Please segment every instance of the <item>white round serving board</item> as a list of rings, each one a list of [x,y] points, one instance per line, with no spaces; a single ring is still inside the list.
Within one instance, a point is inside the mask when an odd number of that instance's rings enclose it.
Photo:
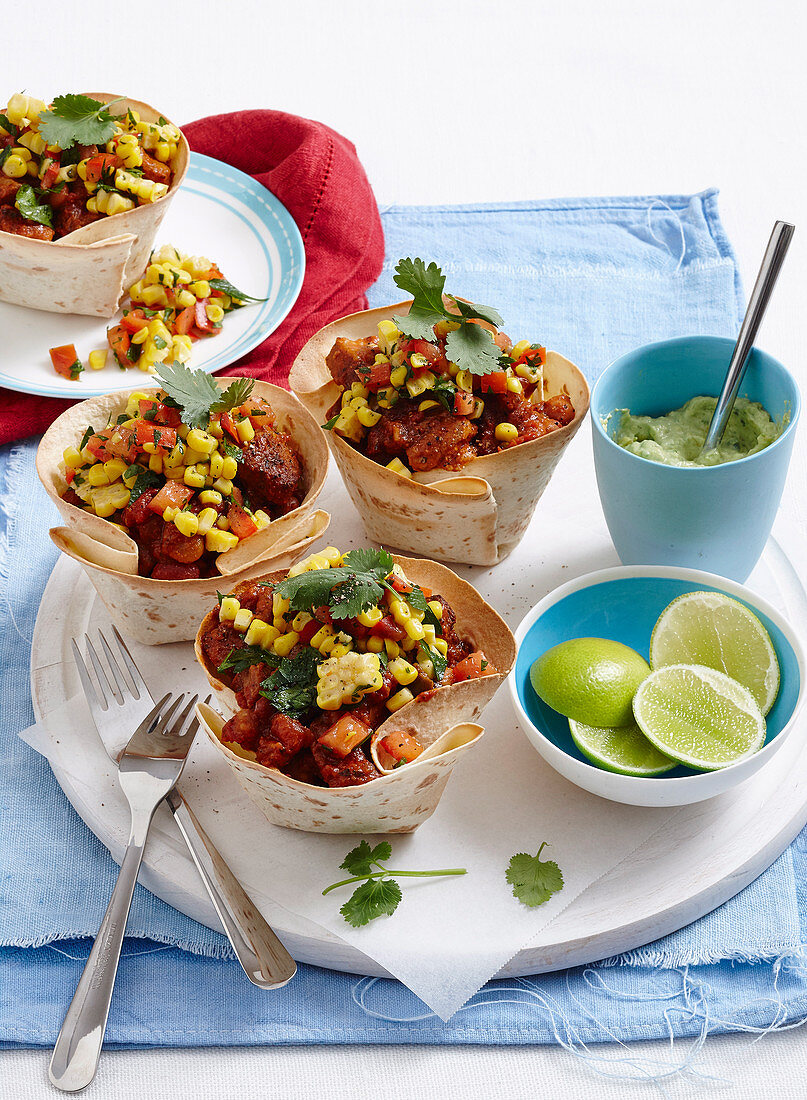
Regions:
[[[195,342],[189,366],[210,373],[227,367],[267,338],[291,311],[302,286],[306,264],[303,240],[291,215],[275,196],[253,178],[231,166],[201,154],[191,153],[187,175],[166,213],[155,241],[155,248],[170,243],[185,253],[205,256],[217,262],[226,279],[243,292],[264,299],[229,313],[218,335]],[[97,372],[86,367],[89,351],[107,347],[106,328],[118,320],[119,312],[109,319],[53,313],[0,302],[0,385],[22,392],[77,400],[133,388],[145,381],[138,369],[121,370],[108,355],[106,367]],[[54,373],[47,349],[72,342],[86,368],[76,382]]]
[[[529,975],[584,964],[630,950],[687,925],[732,897],[764,871],[794,839],[807,820],[807,728],[804,717],[786,744],[756,776],[728,794],[690,807],[582,893],[543,932],[537,945],[523,949],[501,970],[499,976]],[[588,427],[573,441],[539,507],[523,543],[508,560],[493,569],[455,566],[507,619],[512,628],[541,597],[566,579],[618,563],[605,527],[594,486]],[[34,710],[39,723],[81,689],[69,650],[70,638],[110,622],[84,573],[71,560],[61,559],[43,594],[32,649],[31,681]],[[207,927],[222,930],[185,847],[176,836],[164,809],[154,822],[160,837],[147,848],[140,881],[157,896]],[[262,910],[296,960],[353,973],[386,976],[386,971],[360,951],[308,920],[279,906],[264,903]],[[801,543],[785,497],[775,534],[748,584],[795,621],[807,622],[807,596],[794,566]],[[112,764],[106,759],[91,790],[57,766],[53,770],[69,801],[119,863],[125,846],[125,817],[111,813],[116,794]],[[320,502],[334,517],[325,541],[345,549],[366,543],[359,519],[333,466]],[[204,691],[207,683],[196,666],[190,642],[159,648],[160,663],[172,673],[168,685]],[[84,739],[69,747],[80,753],[95,733],[84,730]],[[569,783],[569,810],[583,793]],[[506,691],[501,691],[492,706],[511,707]],[[205,806],[191,801],[206,827]]]

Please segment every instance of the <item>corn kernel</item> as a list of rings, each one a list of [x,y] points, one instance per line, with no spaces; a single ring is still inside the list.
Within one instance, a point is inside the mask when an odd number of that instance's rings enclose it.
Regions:
[[[163,473],[163,460],[161,455],[157,454],[150,454],[148,466],[150,470],[155,473]]]
[[[287,657],[299,640],[299,634],[294,630],[282,635],[275,640],[272,647],[273,652],[279,656],[283,657]]]
[[[103,467],[110,483],[121,477],[128,467],[128,464],[121,459],[114,458],[104,462]]]
[[[201,535],[205,535],[215,526],[218,515],[214,508],[205,508],[199,512],[197,518],[198,522],[197,533]]]
[[[90,485],[95,486],[109,485],[110,481],[103,463],[97,461],[90,469],[87,475]]]
[[[388,667],[390,672],[398,683],[405,686],[413,682],[418,676],[418,669],[404,659],[400,658],[390,661]]]
[[[428,362],[425,357],[425,356],[420,353],[415,353],[410,356],[410,363],[413,369],[423,369],[428,366]]]
[[[430,646],[434,646],[436,639],[436,632],[435,627],[429,624],[424,624],[423,627],[425,643]]]
[[[266,631],[270,629],[269,624],[254,616],[251,621],[244,640],[247,645],[262,645],[265,639]]]
[[[205,505],[220,505],[223,499],[221,494],[215,490],[210,489],[206,489],[200,493],[199,498],[200,502]]]
[[[223,439],[224,432],[218,421],[212,420],[211,421],[208,427],[208,432],[218,440]],[[191,344],[189,338],[186,338]]]
[[[440,403],[434,400],[428,399],[419,403],[418,408],[421,412],[425,411],[432,407],[439,407]]]
[[[223,553],[235,547],[238,543],[238,537],[231,532],[214,528],[208,532],[205,538],[205,545],[207,550],[216,553]]]
[[[210,468],[211,476],[218,477],[222,474],[222,470],[224,457],[220,452],[216,450],[210,454]]]
[[[196,299],[190,291],[183,289],[175,293],[175,297],[177,304],[183,308],[193,307],[196,303]]]
[[[335,566],[339,564],[342,556],[340,551],[335,546],[329,546],[320,552],[320,556],[324,558],[328,563],[329,566]]]
[[[473,385],[473,377],[470,371],[466,370],[460,370],[456,376],[456,383],[459,388],[468,392],[472,391]]]
[[[7,157],[2,166],[2,172],[8,177],[14,179],[22,178],[27,172],[27,163],[22,157],[15,155],[11,155]]]
[[[238,466],[236,459],[230,456],[226,456],[223,461],[221,476],[226,479],[233,479],[237,476]]]
[[[225,531],[229,531],[229,522],[228,518],[224,515],[219,515],[216,521],[216,527],[221,530]]]
[[[378,323],[379,342],[382,349],[388,353],[391,351],[400,334],[399,330],[392,320],[386,319]]]
[[[88,358],[88,363],[91,370],[101,370],[106,366],[108,355],[108,349],[98,349],[90,352]]]
[[[414,641],[421,641],[424,637],[424,629],[421,623],[412,618],[402,624],[408,638]]]
[[[208,302],[205,306],[205,311],[209,321],[215,324],[220,324],[224,317],[224,309],[218,303]]]
[[[187,537],[195,536],[198,532],[199,522],[197,514],[187,511],[180,511],[174,519],[174,525],[181,533]]]
[[[332,641],[334,637],[334,633],[331,627],[325,624],[311,637],[310,644],[313,648],[320,650],[323,645],[326,641]]]
[[[403,625],[412,618],[412,610],[407,603],[399,598],[393,598],[391,602],[391,609],[393,617],[399,625]]]
[[[500,442],[510,443],[515,442],[518,438],[518,430],[516,426],[510,423],[504,422],[496,425],[494,432],[496,440]]]
[[[379,389],[376,394],[377,402],[380,408],[391,408],[395,404],[399,397],[398,392],[394,387],[390,386]]]
[[[286,615],[290,609],[290,601],[284,598],[277,593],[273,593],[273,603],[272,608],[274,617],[282,617]]]
[[[433,388],[436,380],[435,376],[430,370],[424,370],[418,378],[412,377],[408,378],[406,382],[406,388],[412,398],[417,397],[428,390]]]
[[[205,280],[197,280],[197,281],[190,283],[188,288],[193,295],[198,299],[206,299],[210,297],[211,289],[209,282]]]
[[[381,418],[381,413],[376,412],[365,406],[357,411],[357,416],[360,424],[367,428],[371,428],[376,425]]]
[[[230,497],[233,490],[233,483],[229,480],[221,477],[214,480],[212,487],[224,497]]]
[[[388,639],[384,639],[384,648],[388,659],[393,659],[399,656],[401,651],[398,643]]]
[[[245,444],[253,440],[255,436],[255,430],[249,418],[243,420],[238,422],[236,430],[240,440]],[[230,455],[225,461],[236,462]],[[226,476],[234,477],[235,473]]]
[[[281,631],[271,624],[267,624],[262,642],[260,644],[263,649],[267,651],[271,649],[275,641],[280,635]]]
[[[299,612],[293,619],[291,624],[292,630],[299,632],[310,622],[311,622],[313,617],[306,612]]]
[[[520,379],[512,375],[508,375],[506,384],[508,392],[511,392],[519,394],[523,393],[523,385]]]
[[[400,366],[392,369],[390,376],[390,381],[392,385],[399,389],[405,385],[407,376],[407,368],[404,366]]]
[[[407,468],[401,461],[400,459],[396,457],[390,462],[385,467],[400,475],[408,478],[412,478],[412,471]]]
[[[271,523],[271,517],[261,509],[258,509],[253,512],[253,519],[258,526],[259,530],[263,529]]]
[[[377,606],[368,609],[359,613],[357,617],[358,622],[367,627],[372,627],[382,620],[383,616],[383,611]]]
[[[247,630],[253,618],[252,612],[246,608],[240,608],[233,622],[233,627],[240,632],[243,632]]]
[[[509,354],[513,360],[518,360],[531,346],[529,340],[521,340],[514,345]]]
[[[514,371],[516,375],[528,382],[534,384],[538,383],[541,379],[542,375],[542,370],[541,366],[533,367],[526,363],[520,363],[515,366]]]
[[[366,647],[369,652],[380,653],[383,649],[383,639],[377,636],[371,636],[366,639]]]
[[[388,699],[386,704],[387,708],[390,712],[395,713],[408,703],[415,699],[412,693],[408,688],[404,687]]]
[[[201,455],[208,456],[217,449],[217,440],[211,435],[200,429],[195,428],[188,431],[187,442],[188,446]]]
[[[70,446],[63,451],[63,459],[67,467],[76,468],[80,467],[82,464],[82,457],[80,452],[74,447]]]
[[[434,647],[443,657],[447,656],[448,649],[448,645],[445,639],[441,638],[436,638],[434,643]]]

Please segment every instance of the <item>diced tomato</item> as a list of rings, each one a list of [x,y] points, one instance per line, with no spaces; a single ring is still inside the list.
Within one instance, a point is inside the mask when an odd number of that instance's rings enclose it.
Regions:
[[[49,190],[55,183],[60,169],[59,154],[51,158],[51,162],[45,171],[41,179],[41,187],[45,190]]]
[[[149,503],[150,510],[161,516],[167,507],[176,507],[181,509],[190,499],[193,495],[194,489],[177,480],[168,480]]]
[[[505,352],[507,352],[512,348],[512,343],[509,336],[501,332],[496,332],[493,337],[495,344]]]
[[[411,583],[394,574],[389,582],[392,588],[401,595],[406,595],[412,592],[414,587]]]
[[[177,439],[176,429],[160,425],[154,421],[138,419],[135,425],[135,435],[137,444],[141,446],[146,443],[152,443],[169,451],[175,446]]]
[[[348,714],[343,716],[318,739],[319,743],[343,758],[347,755],[370,735],[371,729],[352,715]]]
[[[187,335],[190,331],[193,325],[195,312],[194,307],[190,306],[178,313],[174,321],[173,329],[176,334]]]
[[[373,364],[359,373],[363,384],[372,392],[376,392],[381,388],[390,385],[391,364],[388,362]]]
[[[194,309],[194,326],[200,333],[207,334],[214,331],[214,327],[207,315],[206,309],[207,299],[197,300]]]
[[[251,516],[244,510],[236,505],[231,505],[228,510],[227,515],[230,531],[240,539],[248,538],[256,532],[258,528]]]
[[[231,437],[234,441],[240,445],[241,441],[234,422],[228,412],[221,413],[219,421],[221,426]]]
[[[397,761],[409,762],[413,760],[423,752],[423,746],[412,736],[404,732],[397,732],[386,735],[380,742],[382,748]]]
[[[67,344],[49,349],[49,353],[53,367],[56,373],[68,379],[77,380],[81,370],[81,365],[78,359],[74,344]]]
[[[122,158],[114,154],[104,153],[92,157],[87,161],[86,168],[86,181],[92,183],[96,183],[100,181],[103,173],[107,171],[111,171],[121,167],[123,163]]]
[[[431,600],[433,596],[433,592],[430,588],[420,585],[422,593],[423,591],[424,596],[427,601]]]
[[[76,469],[68,467],[65,471],[65,479],[69,485],[74,479],[76,475]]]
[[[106,451],[112,456],[120,458],[132,464],[137,455],[138,449],[135,438],[135,432],[131,429],[125,429],[121,427],[116,429],[112,434],[106,446]]]
[[[299,632],[299,643],[302,645],[308,645],[316,633],[321,629],[322,625],[317,619],[310,619],[312,620],[305,624]]]
[[[116,360],[120,366],[126,368],[132,366],[132,362],[128,359],[127,355],[131,342],[129,333],[119,324],[111,327],[107,331],[107,338],[111,349]]]
[[[111,457],[107,448],[108,446],[109,438],[112,433],[111,428],[103,432],[97,433],[91,436],[85,446],[88,451],[98,460],[104,461]]]
[[[333,621],[331,616],[330,609],[327,605],[324,605],[313,610],[313,614],[315,619],[320,623],[324,623],[330,625]]]
[[[138,309],[133,309],[123,316],[120,322],[120,326],[129,334],[134,334],[143,329],[148,327],[149,321],[144,315],[142,310]],[[150,405],[154,403],[149,402]]]
[[[251,399],[243,404],[238,411],[243,416],[248,417],[256,431],[273,425],[274,421],[274,413],[270,405],[265,401],[258,399]]]
[[[500,394],[507,392],[507,376],[505,371],[500,370],[491,372],[480,377],[480,389],[482,393],[489,392]]]
[[[546,361],[546,348],[542,346],[535,349],[529,348],[524,352],[519,361],[525,361],[535,365],[537,364],[544,365]]]
[[[496,668],[488,661],[482,651],[475,651],[452,668],[452,679],[454,683],[477,678],[497,672]]]
[[[474,399],[473,394],[469,391],[461,390],[457,390],[454,401],[454,415],[468,415],[473,412],[474,406]]]
[[[423,356],[430,365],[443,358],[443,354],[439,348],[428,341],[421,339],[415,339],[410,344],[407,350],[407,355],[418,354]]]
[[[145,417],[146,412],[154,414],[148,418],[154,424],[177,428],[181,423],[181,415],[180,410],[154,400],[147,399],[139,401],[139,409],[141,417]]]
[[[393,619],[391,615],[385,615],[382,619],[371,628],[370,632],[377,636],[395,641],[399,641],[404,637],[405,633],[404,629]]]

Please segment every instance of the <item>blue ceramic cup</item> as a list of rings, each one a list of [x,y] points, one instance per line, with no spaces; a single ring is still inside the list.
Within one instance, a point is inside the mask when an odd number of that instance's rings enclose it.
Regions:
[[[647,460],[615,444],[621,420],[619,410],[628,409],[632,414],[658,416],[678,408],[695,395],[719,395],[735,343],[731,339],[708,336],[688,336],[642,346],[612,362],[596,383],[591,399],[595,469],[602,506],[614,545],[624,565],[664,565],[698,568],[742,582],[747,578],[763,551],[777,511],[786,477],[801,405],[797,383],[780,362],[756,348],[752,350],[739,395],[760,403],[777,424],[786,418],[786,426],[776,441],[760,452],[735,461],[708,467],[678,468]]]

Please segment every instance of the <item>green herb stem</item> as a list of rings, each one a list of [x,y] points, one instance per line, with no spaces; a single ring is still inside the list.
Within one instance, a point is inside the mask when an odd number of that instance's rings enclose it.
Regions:
[[[463,875],[467,873],[467,869],[449,869],[433,870],[417,872],[413,871],[389,870],[383,870],[349,878],[333,884],[322,891],[323,896],[336,889],[355,883],[394,875],[404,877],[452,876]]]

